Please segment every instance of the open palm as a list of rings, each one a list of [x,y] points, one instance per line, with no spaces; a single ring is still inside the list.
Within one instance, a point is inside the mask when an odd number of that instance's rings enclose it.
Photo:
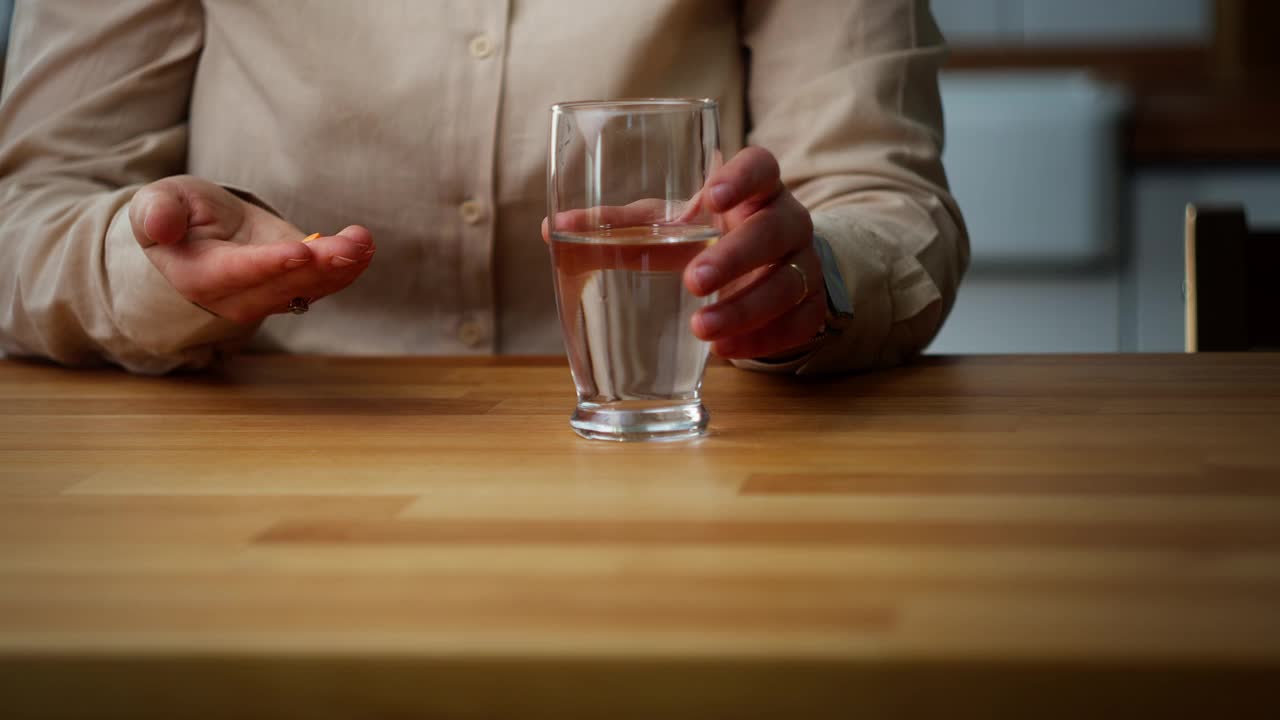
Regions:
[[[339,291],[353,282],[369,265],[375,250],[372,236],[365,228],[353,225],[336,234],[301,243],[305,234],[290,223],[210,182],[189,176],[174,176],[147,185],[135,194],[129,212],[134,234],[149,259],[179,293],[191,301],[220,316],[240,323],[252,323],[286,310],[291,299],[301,297],[313,301]]]

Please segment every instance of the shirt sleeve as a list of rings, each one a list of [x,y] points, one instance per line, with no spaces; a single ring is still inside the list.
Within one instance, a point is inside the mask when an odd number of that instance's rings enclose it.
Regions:
[[[777,156],[787,188],[811,211],[816,234],[828,240],[852,305],[852,317],[802,359],[777,365],[746,360],[739,365],[809,374],[847,371],[897,364],[919,353],[934,337],[951,307],[968,261],[968,241],[961,214],[949,191],[941,162],[943,116],[936,75],[946,55],[942,39],[924,0],[750,0],[744,5],[743,38],[749,57],[749,143],[765,147]]]
[[[251,334],[254,328],[225,321],[187,302],[152,265],[134,238],[127,214],[130,198],[142,184],[184,171],[187,136],[187,108],[204,29],[199,0],[27,0],[16,3],[0,111],[0,349],[9,354],[39,356],[70,365],[114,363],[137,372],[160,373],[180,367],[202,367]]]

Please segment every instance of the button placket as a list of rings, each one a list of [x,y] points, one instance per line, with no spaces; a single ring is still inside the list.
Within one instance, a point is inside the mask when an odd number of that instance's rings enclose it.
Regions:
[[[470,30],[462,39],[469,56],[469,61],[452,65],[464,79],[467,90],[460,96],[464,101],[457,111],[467,120],[460,129],[458,189],[463,191],[454,197],[461,267],[454,340],[458,346],[477,352],[492,351],[497,344],[494,298],[493,255],[495,207],[493,195],[495,169],[493,165],[504,68],[504,54],[509,26],[510,0],[491,2],[466,3],[470,17],[458,19]]]

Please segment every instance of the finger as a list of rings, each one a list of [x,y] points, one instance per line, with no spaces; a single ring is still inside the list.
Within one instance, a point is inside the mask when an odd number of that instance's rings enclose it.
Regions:
[[[315,265],[299,272],[287,274],[249,290],[224,298],[208,307],[219,315],[238,322],[247,323],[255,322],[271,314],[281,313],[286,311],[291,300],[300,296],[314,302],[346,288],[360,276],[370,264],[374,254],[370,253],[357,263],[338,269],[325,269]]]
[[[807,210],[788,194],[771,205],[751,215],[741,224],[703,252],[691,262],[685,272],[685,285],[695,295],[704,296],[716,291],[732,281],[759,267],[773,263],[810,245],[812,241],[812,221]]]
[[[306,243],[305,247],[309,248],[315,259],[317,267],[334,270],[350,267],[366,260],[373,255],[374,245],[372,234],[363,226],[351,225],[334,235],[320,237]]]
[[[820,267],[815,254],[810,250],[796,254],[768,269],[767,273],[734,294],[700,310],[690,320],[695,335],[704,340],[714,340],[750,331],[788,312],[812,295],[823,290]]]
[[[780,179],[780,169],[772,153],[762,148],[753,146],[742,149],[727,163],[714,173],[707,183],[710,208],[716,212],[725,213],[744,203],[756,207],[765,206],[775,197],[785,190]]]
[[[145,248],[156,244],[165,245],[179,242],[186,234],[190,213],[185,194],[181,193],[175,184],[163,181],[159,181],[145,186],[136,192],[130,202],[129,216],[135,239]]]
[[[242,245],[216,240],[205,240],[173,246],[149,248],[148,255],[177,291],[190,300],[206,306],[233,293],[256,286],[287,273],[296,271],[314,262],[312,251],[306,244],[295,242],[284,242],[261,245]]]
[[[704,201],[705,193],[701,188],[686,202],[681,203],[676,207],[679,211],[673,221],[673,222],[685,224],[692,224],[696,223],[701,219],[709,223],[711,219],[705,215]]]
[[[371,235],[364,227],[350,226],[334,236],[322,237],[310,242],[282,241],[259,244],[241,245],[218,240],[191,241],[179,247],[151,249],[152,259],[175,288],[187,298],[212,309],[219,301],[287,274],[310,268],[321,275],[330,274],[339,279],[343,277],[345,269],[367,263],[372,257],[374,248]]]
[[[568,210],[557,213],[554,218],[554,232],[586,232],[611,227],[626,227],[656,224],[678,221],[687,214],[690,202],[657,198],[647,198],[622,206],[600,206],[589,208]],[[546,222],[544,219],[544,240],[547,234]]]
[[[742,359],[767,357],[807,345],[821,330],[825,321],[825,299],[817,295],[813,295],[788,312],[751,331],[716,340],[712,346],[713,351],[721,357]]]
[[[303,268],[226,298],[238,305],[247,305],[267,313],[277,311],[276,306],[286,305],[291,298],[300,296],[317,299],[347,286],[367,268],[375,254],[376,248],[371,233],[363,227],[352,225],[333,236],[316,238],[306,243],[316,259]]]

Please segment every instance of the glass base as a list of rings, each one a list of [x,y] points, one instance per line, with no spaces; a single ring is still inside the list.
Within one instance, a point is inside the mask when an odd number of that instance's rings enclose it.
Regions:
[[[580,402],[570,420],[570,425],[578,435],[588,439],[622,441],[660,441],[694,439],[705,434],[710,416],[700,401],[673,404],[639,403],[622,402],[605,405]]]

